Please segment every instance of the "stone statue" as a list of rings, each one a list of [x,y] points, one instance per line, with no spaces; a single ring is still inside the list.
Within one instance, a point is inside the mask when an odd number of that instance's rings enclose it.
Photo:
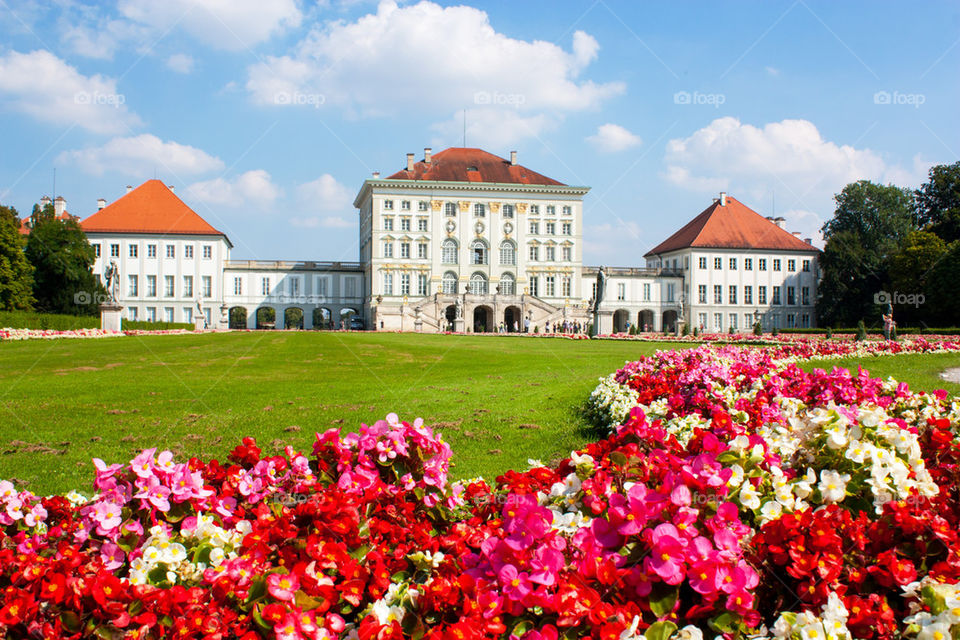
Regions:
[[[463,318],[463,306],[460,298],[457,297],[455,305],[456,318],[459,319]]]
[[[118,302],[119,284],[119,270],[116,261],[112,261],[104,268],[104,277],[108,294],[108,302],[115,304]]]
[[[600,265],[596,279],[596,293],[592,309],[593,313],[598,313],[604,294],[606,279],[605,268]]]
[[[201,304],[201,299],[197,297],[196,302],[196,312],[199,318],[203,319],[204,328],[207,328],[206,317],[203,311]]]

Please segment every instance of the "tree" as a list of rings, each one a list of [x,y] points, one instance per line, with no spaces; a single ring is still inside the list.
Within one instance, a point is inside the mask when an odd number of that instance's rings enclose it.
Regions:
[[[35,270],[33,291],[37,308],[46,312],[79,315],[94,315],[97,311],[96,301],[107,293],[91,270],[96,257],[93,247],[89,244],[83,231],[75,220],[57,220],[52,215],[52,207],[48,205],[37,215],[36,209],[25,253]]]
[[[928,319],[927,324],[934,327],[945,327],[957,325],[960,318],[960,241],[955,241],[949,245],[949,249],[933,267],[927,277],[927,285],[922,307]]]
[[[20,233],[20,220],[16,209],[0,206],[0,310],[31,310],[34,300],[32,291],[33,281],[33,269],[24,253],[25,240]]]
[[[919,223],[926,230],[936,234],[947,243],[960,239],[960,161],[950,165],[938,165],[930,168],[928,181],[915,192],[916,202],[916,213]]]
[[[879,317],[873,295],[888,287],[888,265],[891,256],[897,252],[905,237],[916,228],[916,224],[912,192],[892,185],[884,186],[863,180],[845,186],[835,197],[837,205],[833,218],[823,226],[825,246],[820,262],[823,274],[818,296],[818,311],[821,325],[850,326],[864,318]]]
[[[927,231],[914,231],[907,235],[900,250],[891,257],[889,267],[890,287],[892,292],[905,295],[913,295],[922,294],[928,298],[931,290],[927,282],[930,271],[947,254],[948,246],[939,236]],[[932,307],[928,306],[922,307],[908,305],[895,308],[895,316],[898,324],[902,326],[917,326],[922,321],[930,323],[932,319],[930,315]]]

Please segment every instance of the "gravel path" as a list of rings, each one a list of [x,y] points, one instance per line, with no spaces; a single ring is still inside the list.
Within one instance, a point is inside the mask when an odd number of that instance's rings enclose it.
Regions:
[[[955,383],[960,383],[960,368],[951,368],[944,371],[940,374],[940,377],[947,381]]]

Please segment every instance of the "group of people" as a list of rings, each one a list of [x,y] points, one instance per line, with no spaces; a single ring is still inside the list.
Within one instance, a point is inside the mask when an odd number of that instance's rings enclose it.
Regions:
[[[585,333],[587,328],[585,324],[578,321],[566,321],[550,323],[548,320],[544,325],[543,333],[555,333],[574,334]],[[503,322],[500,322],[497,329],[497,333],[506,333],[510,332],[517,333],[521,331],[519,321],[514,321],[511,327]],[[525,318],[523,324],[523,333],[531,333],[536,332],[536,325],[532,325],[529,318]]]

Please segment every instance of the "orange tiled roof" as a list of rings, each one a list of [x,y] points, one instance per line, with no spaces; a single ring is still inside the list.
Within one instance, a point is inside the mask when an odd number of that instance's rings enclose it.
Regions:
[[[31,218],[28,216],[20,220],[20,224],[19,233],[22,235],[29,235],[31,229],[30,222]],[[55,216],[55,219],[63,221],[68,220],[79,220],[79,216],[72,216],[69,212],[65,211],[58,216]]]
[[[99,211],[89,216],[80,223],[85,232],[181,234],[226,236],[214,228],[176,196],[162,181],[154,179],[149,180]]]
[[[461,148],[453,147],[433,154],[429,164],[422,160],[414,164],[412,171],[402,170],[390,175],[388,179],[497,183],[503,183],[565,186],[564,184],[533,171],[521,165],[513,165],[507,160],[478,148]]]
[[[692,247],[709,248],[760,249],[794,251],[818,251],[815,247],[803,241],[751,209],[733,197],[726,196],[726,206],[721,206],[718,200],[683,227],[645,255],[650,256]]]

